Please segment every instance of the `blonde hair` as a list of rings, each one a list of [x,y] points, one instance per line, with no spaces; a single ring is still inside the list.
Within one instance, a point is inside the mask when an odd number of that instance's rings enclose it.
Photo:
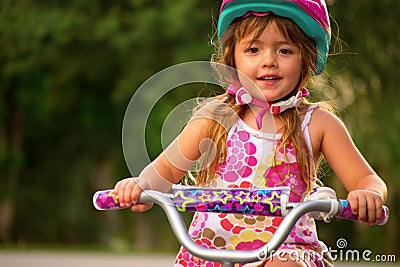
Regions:
[[[316,49],[314,41],[305,35],[297,25],[292,20],[272,14],[262,17],[252,16],[236,19],[227,30],[221,40],[217,43],[216,52],[212,57],[212,61],[235,68],[234,53],[236,43],[250,34],[253,34],[253,40],[259,38],[267,26],[274,22],[287,41],[299,47],[301,55],[301,71],[299,81],[292,93],[295,93],[305,86],[310,77],[315,66]],[[208,184],[215,179],[215,173],[219,165],[226,160],[227,152],[226,144],[228,131],[239,116],[240,118],[249,107],[246,105],[237,105],[235,97],[226,93],[213,98],[221,104],[213,105],[213,113],[216,118],[209,120],[208,127],[209,138],[214,141],[214,147],[209,146],[204,152],[204,156],[203,161],[207,162],[208,166],[202,166],[197,173],[196,184],[202,186]],[[305,142],[301,127],[301,122],[299,113],[307,110],[311,104],[303,98],[303,103],[297,108],[289,109],[275,116],[283,123],[281,144],[278,149],[283,149],[286,156],[286,147],[291,140],[296,153],[296,159],[300,168],[302,178],[309,186],[313,173],[312,164],[312,158]],[[328,104],[323,106],[328,108]]]

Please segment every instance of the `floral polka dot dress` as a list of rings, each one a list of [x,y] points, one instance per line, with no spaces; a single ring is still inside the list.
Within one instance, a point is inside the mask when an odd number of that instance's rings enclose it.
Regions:
[[[293,147],[289,143],[286,147],[286,156],[283,150],[275,153],[275,149],[279,147],[281,135],[260,132],[251,128],[239,119],[229,131],[227,142],[227,159],[216,171],[216,179],[208,186],[222,188],[238,188],[290,186],[291,190],[289,202],[300,202],[307,193],[307,184],[302,180]],[[237,214],[199,213],[194,215],[189,231],[191,238],[198,244],[204,247],[217,249],[244,250],[256,249],[265,245],[277,229],[283,218],[273,217]],[[306,215],[299,220],[280,249],[306,249],[317,252],[320,245],[316,233],[315,222],[310,216]],[[219,263],[206,261],[191,255],[182,246],[175,261],[175,266],[206,267],[220,266]],[[303,122],[303,132],[308,133],[308,126],[313,109],[310,109]],[[312,260],[308,266],[323,266]],[[246,264],[243,266],[257,266],[258,263]]]

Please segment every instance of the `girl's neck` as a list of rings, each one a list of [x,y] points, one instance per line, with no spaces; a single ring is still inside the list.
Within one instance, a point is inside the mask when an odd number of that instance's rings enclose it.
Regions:
[[[260,107],[253,105],[249,105],[248,107],[241,117],[241,120],[245,123],[252,128],[261,132],[276,134],[280,133],[280,129],[282,128],[282,124],[277,116],[267,113],[262,117],[262,128],[260,129],[258,128],[257,119],[256,121],[257,114],[261,111],[261,107]]]

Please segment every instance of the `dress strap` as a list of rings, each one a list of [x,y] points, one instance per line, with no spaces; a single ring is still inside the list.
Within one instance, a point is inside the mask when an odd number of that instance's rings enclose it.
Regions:
[[[312,159],[313,151],[310,133],[309,131],[309,127],[308,127],[310,123],[312,115],[315,109],[319,107],[320,106],[316,104],[309,107],[302,122],[301,128],[303,133],[304,138],[311,157]],[[312,161],[312,166],[313,176],[316,177],[316,171],[313,160]]]

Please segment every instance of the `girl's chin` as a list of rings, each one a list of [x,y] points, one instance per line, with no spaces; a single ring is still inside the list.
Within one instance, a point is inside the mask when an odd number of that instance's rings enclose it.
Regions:
[[[269,102],[276,102],[284,97],[285,96],[280,96],[268,94],[263,94],[262,98],[263,96],[263,100],[264,99]]]
[[[271,91],[273,90],[268,90],[270,91],[263,91],[263,93],[261,97],[269,102],[278,102],[282,100],[292,92],[290,91],[285,94],[281,94],[283,93],[277,94],[278,93]]]

